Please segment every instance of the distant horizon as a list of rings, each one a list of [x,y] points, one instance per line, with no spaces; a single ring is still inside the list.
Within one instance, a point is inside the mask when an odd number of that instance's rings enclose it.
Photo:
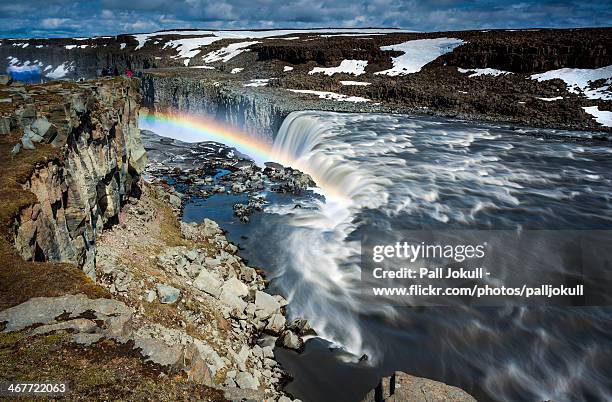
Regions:
[[[129,0],[98,0],[83,2],[68,0],[23,0],[18,2],[0,4],[0,38],[58,38],[116,36],[120,34],[147,33],[163,30],[193,29],[212,30],[311,29],[321,27],[333,27],[351,29],[359,27],[380,27],[427,32],[506,29],[571,29],[612,27],[612,3],[608,0],[596,0],[588,2],[572,0],[364,0],[357,2],[350,0],[298,0],[282,3],[271,0]]]
[[[280,27],[258,28],[175,28],[161,29],[153,31],[125,32],[110,34],[87,36],[25,36],[21,37],[15,36],[11,37],[0,34],[0,40],[48,39],[88,39],[146,34],[160,33],[176,31],[234,31],[238,32],[243,31],[268,31],[291,30],[310,31],[330,29],[355,30],[377,29],[384,30],[394,30],[403,33],[434,33],[457,32],[482,31],[522,31],[545,30],[577,30],[600,29],[612,29],[612,26],[557,27],[536,27],[514,28],[509,27],[491,28],[472,28],[449,30],[419,31],[396,27],[373,26],[351,27],[340,27],[336,26],[320,27],[315,26],[306,28],[298,27]]]

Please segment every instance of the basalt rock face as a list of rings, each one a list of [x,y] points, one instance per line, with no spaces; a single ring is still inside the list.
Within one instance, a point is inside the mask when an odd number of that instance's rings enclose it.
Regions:
[[[142,80],[143,104],[153,110],[160,112],[170,112],[179,111],[186,114],[200,115],[204,114],[258,136],[263,139],[270,140],[277,131],[285,117],[297,108],[290,105],[279,102],[277,98],[263,94],[245,90],[240,86],[227,82],[192,77],[188,74],[181,75],[157,73],[145,73]]]
[[[173,49],[149,45],[138,51],[134,51],[138,46],[137,40],[131,35],[120,35],[112,37],[104,37],[73,39],[64,38],[52,39],[8,39],[0,40],[0,70],[4,72],[9,65],[38,65],[44,77],[60,66],[64,72],[55,76],[50,74],[49,78],[87,79],[99,76],[102,69],[108,67],[112,69],[116,68],[121,75],[127,68],[137,71],[144,69],[159,67],[169,67],[182,65],[180,61],[172,57],[176,53]]]
[[[41,126],[54,134],[42,137],[41,143],[47,142],[61,149],[60,156],[36,167],[31,177],[24,186],[37,196],[38,202],[24,209],[15,223],[15,247],[25,260],[71,262],[82,268],[92,278],[95,274],[95,234],[104,227],[117,222],[121,205],[136,187],[137,180],[146,163],[146,154],[141,142],[137,122],[139,107],[139,92],[137,81],[119,78],[81,84],[59,84],[28,87],[23,100],[26,104],[19,107],[30,111],[27,117],[17,114],[12,123],[16,129],[24,131],[23,144],[28,133],[40,133],[36,128]],[[30,152],[25,148],[19,152]]]
[[[519,73],[529,74],[562,68],[599,68],[612,64],[612,32],[608,29],[591,29],[547,30],[499,30],[488,32],[471,31],[463,33],[459,33],[457,37],[464,39],[467,43],[441,58],[438,62],[467,68],[492,68]]]

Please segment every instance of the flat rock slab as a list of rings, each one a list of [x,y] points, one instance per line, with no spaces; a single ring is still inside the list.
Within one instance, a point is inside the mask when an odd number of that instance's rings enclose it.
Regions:
[[[401,372],[395,372],[392,376],[384,377],[376,388],[370,391],[361,402],[476,402],[476,399],[460,388],[444,384],[444,383],[424,378],[417,377]]]
[[[93,312],[97,319],[105,320],[111,317],[118,317],[120,316],[131,317],[132,313],[130,308],[123,303],[119,301],[108,299],[90,299],[82,294],[77,295],[67,295],[59,297],[39,297],[33,298],[21,304],[0,312],[0,322],[6,322],[4,332],[18,331],[36,325],[41,325],[54,324],[60,322],[56,319],[64,314],[68,314],[70,318],[77,318],[86,312]]]

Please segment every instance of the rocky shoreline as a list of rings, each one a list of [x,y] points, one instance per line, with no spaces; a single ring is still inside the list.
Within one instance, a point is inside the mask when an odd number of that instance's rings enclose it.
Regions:
[[[287,376],[274,359],[273,348],[275,344],[298,350],[303,346],[301,336],[308,327],[303,320],[287,322],[284,313],[285,299],[278,295],[272,296],[265,292],[266,283],[260,271],[246,265],[236,253],[237,247],[228,242],[219,226],[207,218],[200,225],[179,223],[176,207],[172,213],[166,210],[171,198],[178,196],[172,190],[157,184],[143,184],[143,192],[138,202],[124,208],[119,225],[101,235],[98,244],[97,278],[99,283],[118,299],[123,301],[135,311],[133,321],[136,336],[147,340],[136,344],[151,361],[161,364],[178,365],[191,345],[195,345],[201,355],[200,361],[191,356],[191,364],[184,368],[192,379],[213,387],[223,389],[228,399],[285,400],[281,387],[287,380]],[[160,217],[170,220],[160,222]]]

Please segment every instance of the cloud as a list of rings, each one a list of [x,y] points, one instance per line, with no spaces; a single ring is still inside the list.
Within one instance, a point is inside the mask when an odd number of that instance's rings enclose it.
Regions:
[[[8,37],[49,36],[74,36],[111,35],[128,32],[181,28],[231,28],[387,26],[425,31],[502,28],[558,27],[611,26],[612,17],[612,3],[608,0],[579,1],[575,0],[427,0],[296,0],[284,2],[273,0],[106,0],[75,2],[71,0],[24,0],[0,3],[0,36]]]
[[[41,26],[42,28],[51,29],[56,29],[61,27],[67,24],[71,20],[64,18],[46,18],[41,21]]]

